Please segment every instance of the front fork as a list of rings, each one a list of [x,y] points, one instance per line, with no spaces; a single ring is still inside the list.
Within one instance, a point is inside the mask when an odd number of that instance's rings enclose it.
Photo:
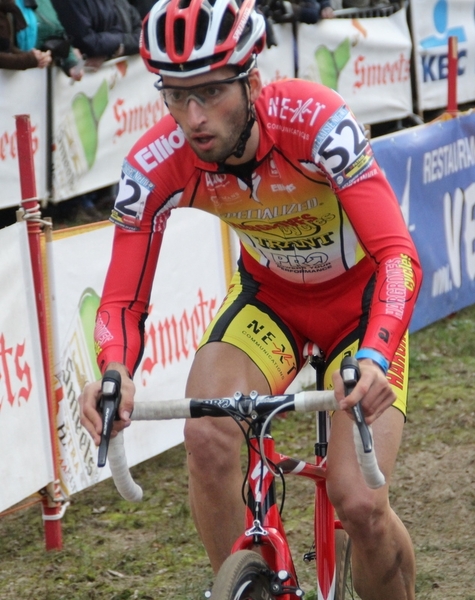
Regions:
[[[294,600],[304,595],[298,584],[296,572],[276,502],[275,479],[261,459],[259,451],[259,431],[250,440],[251,445],[258,451],[250,450],[250,466],[248,480],[249,485],[246,512],[246,530],[235,542],[232,551],[258,548],[263,557],[275,575],[276,585],[280,585],[280,591],[273,593],[283,600]],[[334,509],[328,497],[325,477],[322,471],[325,467],[329,437],[330,418],[327,412],[318,412],[317,417],[317,441],[315,445],[315,469],[308,463],[304,469],[295,470],[294,474],[305,476],[313,480],[316,488],[314,530],[316,567],[318,586],[318,600],[334,600],[336,580],[335,529],[341,527],[341,523],[335,519]],[[263,441],[265,454],[273,465],[285,457],[276,454],[274,440],[268,431]],[[313,357],[310,362],[316,370],[317,389],[323,389],[323,378],[324,362],[318,357]],[[277,580],[280,573],[280,584]]]
[[[258,550],[273,573],[272,586],[273,595],[277,596],[283,600],[291,600],[302,597],[303,593],[298,584],[296,572],[278,507],[276,502],[275,477],[260,457],[259,446],[259,430],[250,439],[251,448],[250,450],[248,484],[248,495],[246,508],[245,531],[236,541],[232,549],[233,554],[236,550],[249,549]],[[274,441],[268,429],[263,441],[265,455],[268,459],[271,469],[277,469],[276,464],[280,456],[275,454],[275,445]]]

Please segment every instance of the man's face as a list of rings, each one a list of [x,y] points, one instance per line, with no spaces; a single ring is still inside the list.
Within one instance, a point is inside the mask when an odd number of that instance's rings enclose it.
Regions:
[[[163,94],[170,112],[182,129],[193,150],[201,160],[208,162],[223,162],[232,154],[247,123],[248,117],[248,101],[246,88],[242,80],[228,83],[220,83],[236,76],[235,71],[227,66],[209,73],[187,78],[163,77]]]

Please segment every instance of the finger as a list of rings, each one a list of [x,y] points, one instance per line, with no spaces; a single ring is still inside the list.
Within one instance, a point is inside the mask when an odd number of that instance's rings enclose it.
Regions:
[[[90,434],[96,445],[100,445],[100,437],[102,430],[102,419],[97,409],[97,405],[100,393],[100,382],[94,382],[94,383],[86,385],[79,397],[80,413],[80,422]]]
[[[385,410],[391,406],[396,398],[394,391],[388,385],[382,389],[378,387],[374,392],[367,397],[362,404],[366,420],[368,424],[372,423],[383,414]]]
[[[127,407],[122,407],[122,404],[119,410],[119,414],[120,418],[124,423],[125,424],[130,425],[131,421],[130,417],[132,412],[132,409]]]
[[[102,421],[100,417],[96,417],[93,413],[90,418],[86,415],[83,415],[81,419],[81,424],[88,432],[92,438],[95,445],[100,446],[102,427]]]
[[[132,380],[127,377],[122,377],[121,394],[121,400],[119,408],[119,416],[124,425],[125,426],[129,426],[131,422],[130,418],[133,411],[134,403],[135,390],[135,386]]]

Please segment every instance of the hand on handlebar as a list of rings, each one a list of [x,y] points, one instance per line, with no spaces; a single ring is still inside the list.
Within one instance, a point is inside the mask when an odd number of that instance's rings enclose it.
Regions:
[[[379,366],[374,363],[371,359],[362,359],[358,361],[360,370],[360,378],[351,393],[345,397],[342,378],[339,371],[335,371],[332,376],[336,399],[339,403],[341,409],[344,410],[353,418],[353,408],[359,401],[368,425],[372,423],[395,401],[395,395],[385,375]]]
[[[98,410],[98,406],[101,396],[102,379],[86,385],[79,397],[79,401],[81,414],[81,423],[91,435],[96,446],[100,445],[103,426],[102,418]],[[130,417],[134,406],[135,386],[124,366],[117,363],[112,363],[108,366],[108,370],[113,369],[119,372],[121,376],[121,398],[118,415],[120,419],[114,422],[111,437],[115,437],[119,431],[129,426],[131,422]]]

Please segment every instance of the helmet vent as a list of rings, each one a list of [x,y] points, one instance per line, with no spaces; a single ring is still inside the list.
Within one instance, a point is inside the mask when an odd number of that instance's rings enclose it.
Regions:
[[[144,46],[148,52],[150,50],[149,37],[148,28],[146,27],[145,26],[142,30],[143,37],[142,38]]]
[[[161,16],[157,21],[156,28],[156,32],[158,45],[161,51],[164,52],[166,51],[165,34],[166,18],[165,14]]]
[[[235,22],[235,15],[228,7],[222,19],[219,30],[217,42],[222,43],[227,39],[232,29]]]
[[[183,54],[184,50],[185,27],[185,23],[184,19],[176,19],[174,23],[174,36],[175,50],[178,55]]]
[[[240,72],[253,56],[261,51],[265,43],[265,21],[263,16],[256,8],[256,3],[267,0],[151,0],[155,1],[149,13],[143,21],[143,32],[140,43],[140,52],[148,69],[153,73],[169,75],[175,74],[183,78],[208,72],[226,66],[234,67]]]
[[[206,41],[206,37],[209,25],[209,16],[207,12],[203,10],[200,10],[198,17],[197,27],[196,28],[195,43],[194,47],[199,50]]]

